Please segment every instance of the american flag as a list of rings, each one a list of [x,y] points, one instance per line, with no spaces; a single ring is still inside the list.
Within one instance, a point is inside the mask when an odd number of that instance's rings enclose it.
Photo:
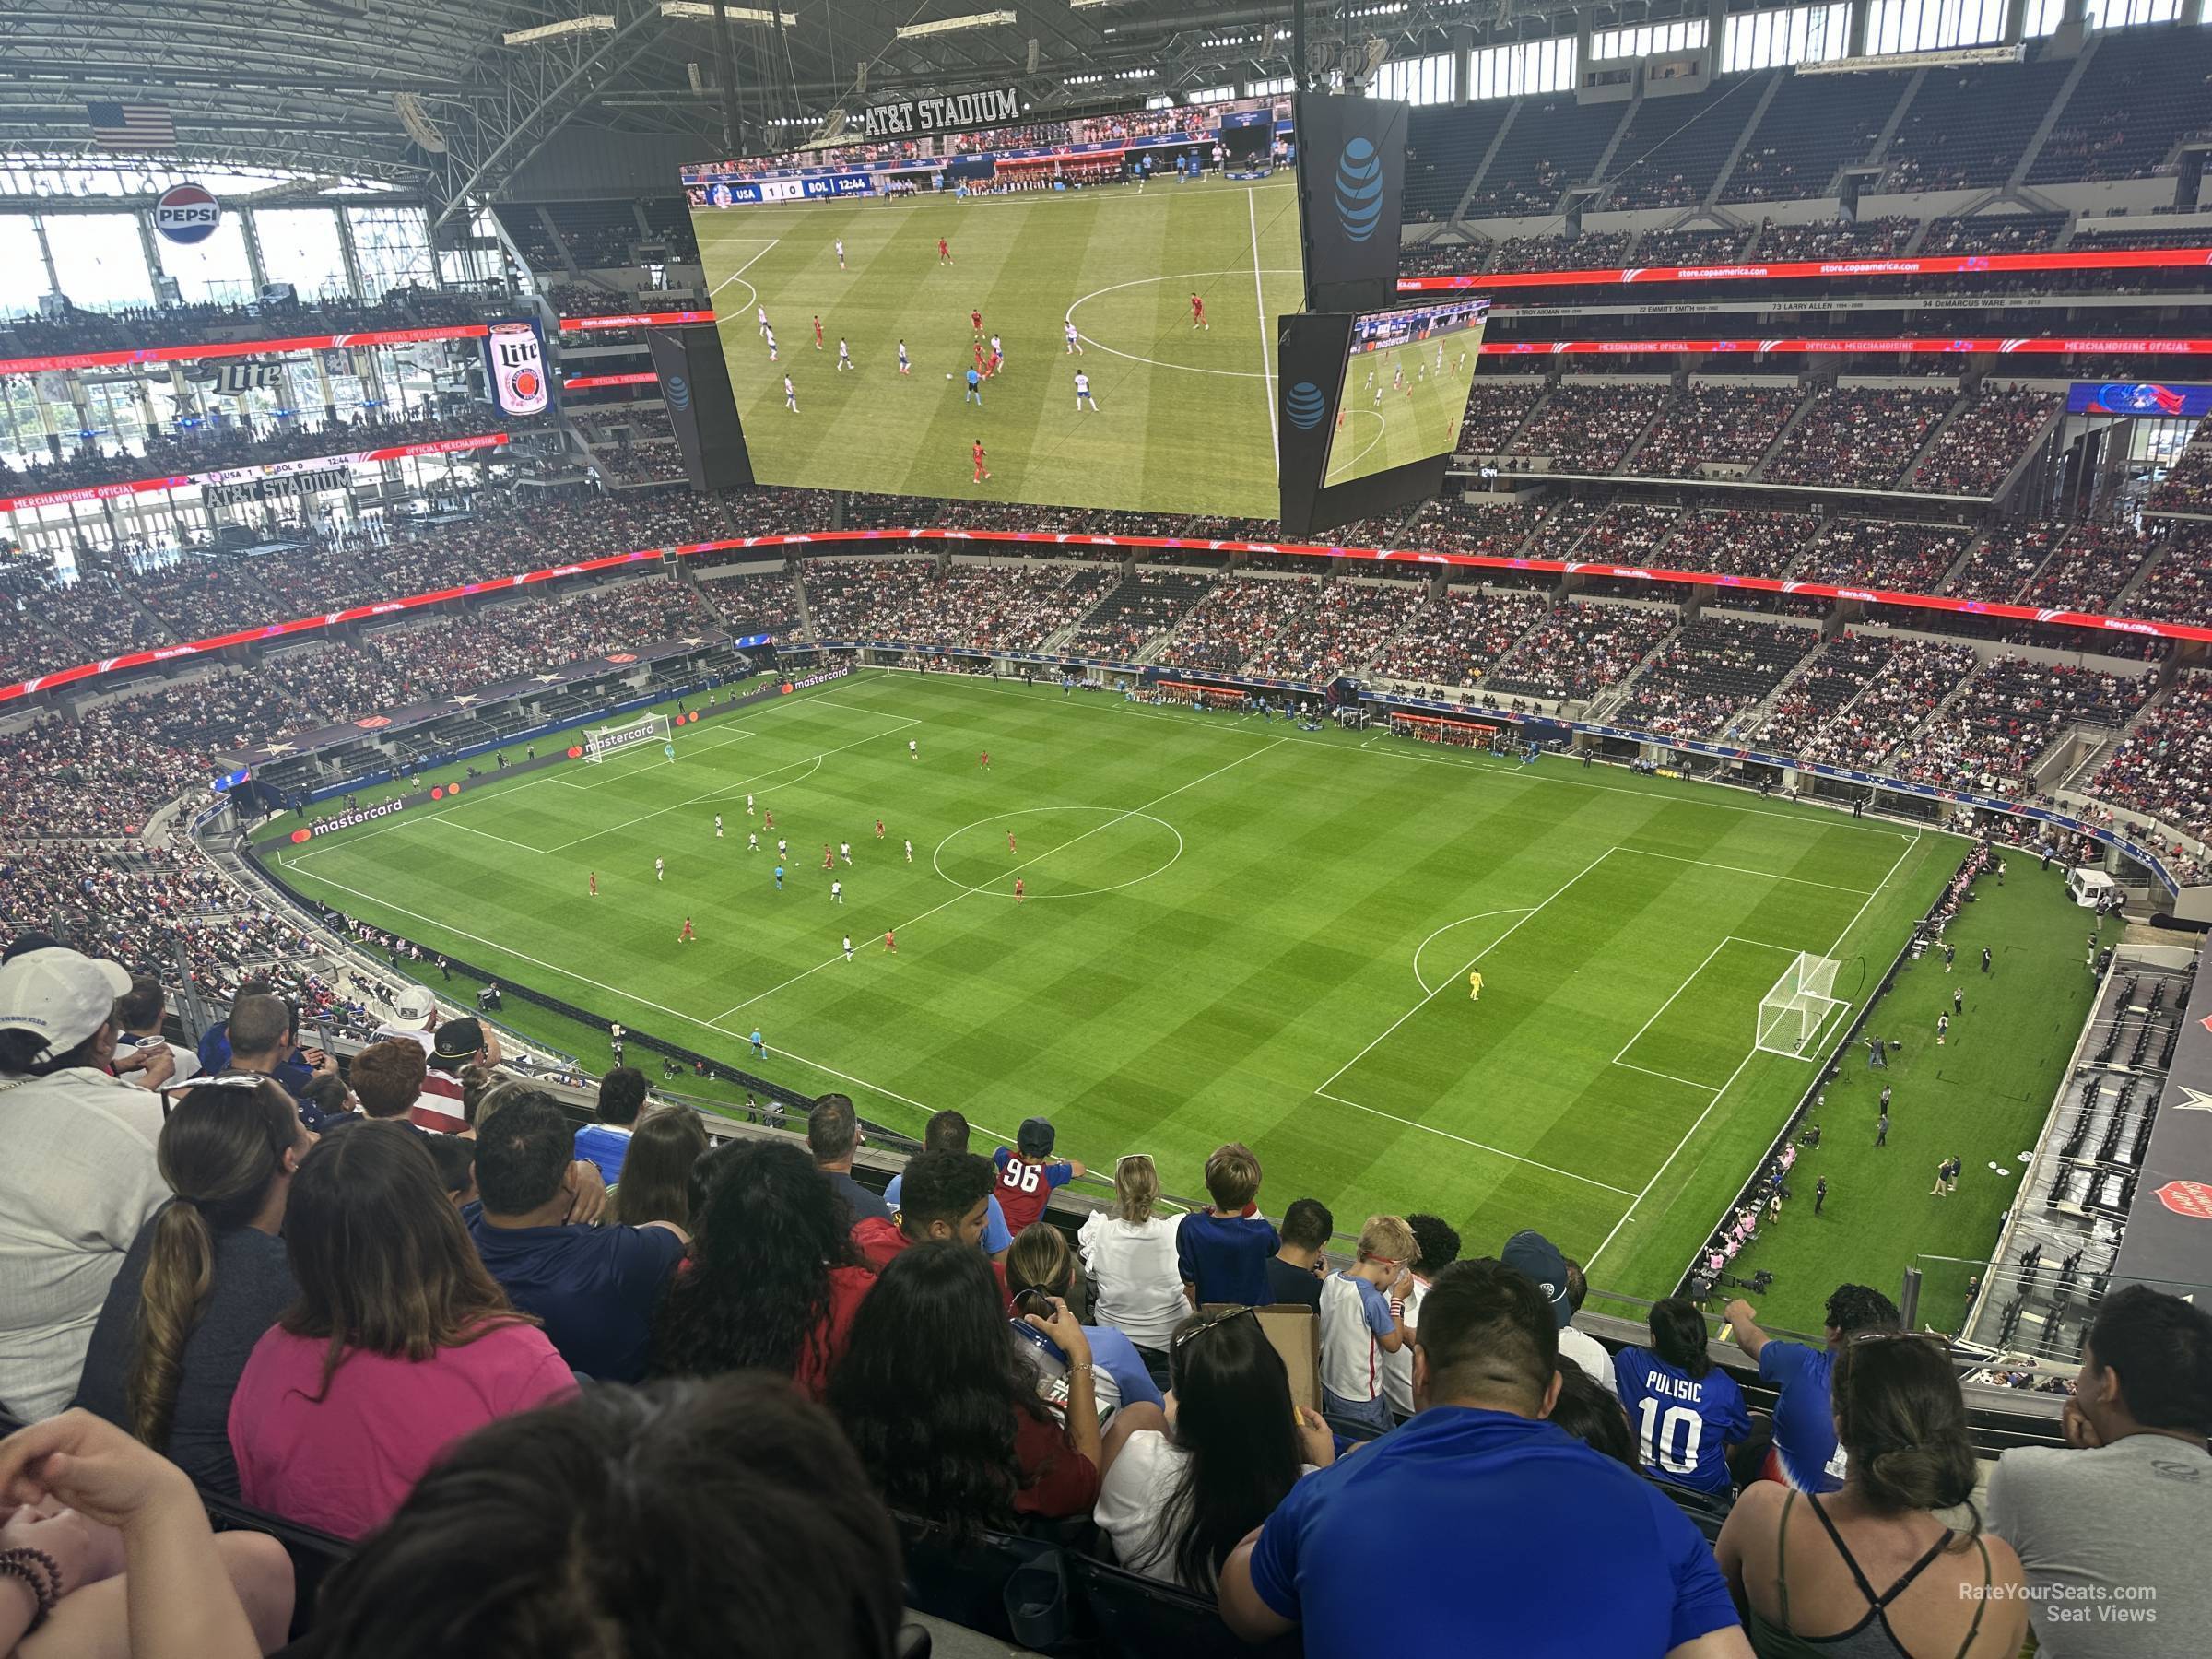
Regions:
[[[171,112],[165,106],[108,102],[87,102],[87,118],[94,143],[109,148],[136,150],[174,148],[178,140]]]

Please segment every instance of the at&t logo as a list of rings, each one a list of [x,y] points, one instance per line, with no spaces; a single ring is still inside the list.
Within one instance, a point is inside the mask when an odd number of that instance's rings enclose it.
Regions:
[[[1325,400],[1319,387],[1311,382],[1300,382],[1288,388],[1285,400],[1286,414],[1292,425],[1302,430],[1311,430],[1320,423],[1325,412]]]
[[[1340,225],[1347,238],[1355,242],[1365,242],[1372,236],[1380,222],[1382,204],[1382,159],[1371,141],[1362,135],[1355,135],[1346,142],[1337,162],[1335,183],[1335,198]]]

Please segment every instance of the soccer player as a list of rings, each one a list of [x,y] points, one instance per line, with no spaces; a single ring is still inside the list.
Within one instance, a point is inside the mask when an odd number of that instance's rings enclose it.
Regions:
[[[896,954],[895,930],[887,929],[884,938],[884,950],[888,954]]]
[[[990,335],[990,347],[991,356],[994,363],[1003,361],[1003,344],[1001,336],[995,332]]]
[[[773,329],[769,328],[764,331],[771,356],[771,362],[779,360],[779,355],[777,344]]]
[[[966,372],[965,382],[964,404],[971,400],[979,408],[982,404],[980,388],[982,378],[980,369],[971,366]]]
[[[759,853],[759,848],[758,832],[748,832],[748,853]]]
[[[949,251],[947,242],[944,238],[940,238],[937,244],[940,265],[948,265],[953,262]]]
[[[834,903],[841,905],[842,901],[841,886],[841,881],[833,879],[830,894]]]
[[[971,337],[980,340],[983,335],[982,318],[980,310],[971,310]]]
[[[1098,408],[1091,392],[1089,377],[1087,372],[1079,371],[1074,376],[1077,409],[1081,412],[1087,407],[1092,412],[1098,412]]]
[[[796,416],[799,412],[795,398],[795,389],[790,377],[786,375],[783,379],[784,399],[787,408]]]
[[[818,312],[812,318],[815,348],[818,351],[823,348],[823,328],[820,317]]]
[[[850,851],[850,842],[841,841],[839,845],[839,852],[841,859],[849,867],[853,862]]]
[[[982,345],[979,341],[971,346],[973,367],[980,372],[987,370],[987,362]]]
[[[1483,984],[1483,974],[1477,970],[1469,972],[1470,994],[1470,1001],[1479,1001],[1479,994]]]
[[[757,310],[757,324],[759,333],[764,336],[771,333],[764,305],[758,305]]]
[[[763,808],[763,830],[772,832],[775,827],[771,809]],[[780,851],[782,845],[779,842]]]
[[[1009,830],[1007,836],[1010,855],[1018,855],[1018,851],[1015,833]]]
[[[656,882],[663,881],[665,875],[665,864],[662,858],[656,857],[654,861]]]
[[[850,935],[842,935],[841,941],[845,959],[849,964],[853,959],[852,941]]]
[[[691,919],[687,915],[684,919],[679,935],[679,944],[693,941],[695,935]]]
[[[880,818],[875,821],[875,833],[877,840],[885,839],[885,827]]]
[[[722,814],[716,813],[713,818],[714,834],[716,839],[722,839],[724,835],[724,825]]]
[[[909,739],[910,759],[918,759],[918,744],[916,740]]]
[[[1077,326],[1070,318],[1064,323],[1064,331],[1065,342],[1065,352],[1078,355],[1083,355],[1083,349]]]
[[[588,892],[590,896],[594,898],[598,896],[598,891],[595,870],[590,873],[588,882]]]
[[[994,349],[989,360],[986,371],[987,377],[995,377],[1002,371],[1004,360],[1003,354]]]
[[[912,841],[909,839],[904,841],[904,853],[905,862],[910,865],[912,863],[914,850]]]
[[[1624,1347],[1613,1361],[1616,1388],[1636,1437],[1639,1460],[1648,1477],[1716,1496],[1732,1486],[1725,1448],[1748,1437],[1752,1426],[1741,1391],[1728,1372],[1714,1368],[1708,1357],[1703,1320],[1695,1303],[1671,1297],[1653,1305],[1648,1313],[1651,1345]]]
[[[841,372],[856,368],[851,359],[848,344],[844,337],[841,336],[838,358],[837,371]]]
[[[841,237],[835,241],[835,250],[840,270],[846,269],[845,246]]]
[[[972,482],[978,483],[989,479],[992,476],[985,465],[986,453],[979,436],[973,442],[972,454],[974,476]],[[981,403],[980,393],[977,393],[977,403]],[[975,378],[972,370],[971,373],[971,382]]]
[[[753,1058],[765,1058],[766,1052],[761,1030],[756,1026],[748,1036]]]
[[[911,361],[902,338],[898,343],[898,371],[902,377],[911,374]]]
[[[983,751],[979,754],[979,767],[983,770],[989,770],[990,764],[990,759],[987,751]]]
[[[783,889],[785,867],[780,858],[774,869],[774,883],[776,890],[780,891]]]
[[[672,743],[664,743],[664,748],[665,758],[672,764],[676,758]]]
[[[825,842],[823,848],[824,870],[834,870],[834,859],[830,843]]]
[[[1023,880],[1018,876],[1014,883],[1013,895],[1018,905],[1025,900],[1025,889]]]
[[[752,794],[748,793],[746,803],[746,808],[747,816],[753,816],[755,809],[755,797]]]
[[[1206,321],[1204,301],[1199,294],[1194,291],[1189,296],[1193,321],[1192,324],[1194,329],[1210,329],[1210,324]]]

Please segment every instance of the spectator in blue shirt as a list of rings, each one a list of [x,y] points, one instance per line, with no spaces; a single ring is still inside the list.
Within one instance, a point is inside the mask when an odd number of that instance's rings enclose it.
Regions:
[[[1100,1412],[1135,1402],[1165,1406],[1164,1397],[1132,1340],[1117,1328],[1084,1324],[1083,1328],[1095,1367],[1094,1395]],[[1041,1225],[1028,1229],[1016,1239],[1006,1260],[1006,1288],[1016,1297],[1025,1288],[1034,1288],[1075,1305],[1076,1256],[1064,1235],[1054,1227]]]
[[[968,1120],[959,1111],[947,1110],[934,1114],[925,1124],[924,1150],[968,1153],[971,1131]],[[982,1250],[994,1261],[1004,1264],[1013,1238],[995,1192],[988,1200]],[[885,1188],[882,1200],[894,1215],[899,1211],[904,1171],[894,1175]]]
[[[469,1225],[484,1265],[517,1309],[541,1319],[548,1337],[572,1370],[595,1380],[634,1382],[645,1372],[653,1305],[689,1242],[683,1230],[671,1221],[655,1221],[641,1227],[573,1225],[571,1218],[594,1171],[571,1160],[572,1136],[552,1099],[531,1089],[502,1104],[479,1133],[475,1170],[482,1206]]]
[[[1830,1402],[1830,1377],[1836,1352],[1856,1332],[1900,1329],[1900,1312],[1882,1292],[1862,1286],[1844,1283],[1830,1295],[1826,1305],[1826,1345],[1820,1348],[1769,1336],[1756,1323],[1756,1311],[1741,1297],[1731,1300],[1724,1312],[1728,1335],[1759,1366],[1761,1379],[1780,1388],[1773,1414],[1772,1439],[1759,1477],[1817,1494],[1836,1491],[1844,1482],[1846,1458],[1838,1441]]]
[[[270,1076],[299,1102],[315,1074],[335,1071],[335,1060],[318,1052],[312,1065],[296,1043],[297,1015],[291,1005],[263,989],[241,991],[233,1003],[230,1018],[202,1039],[202,1059],[207,1072]],[[210,1037],[219,1048],[220,1058],[209,1065]],[[312,1132],[320,1127],[309,1113],[302,1115]]]
[[[1493,1259],[1455,1262],[1437,1276],[1424,1297],[1415,1354],[1416,1417],[1390,1434],[1295,1484],[1267,1522],[1232,1553],[1221,1575],[1220,1613],[1232,1630],[1254,1642],[1300,1630],[1308,1659],[1365,1659],[1387,1647],[1573,1659],[1607,1655],[1676,1659],[1747,1659],[1751,1652],[1712,1553],[1691,1523],[1658,1488],[1544,1419],[1559,1394],[1557,1324],[1535,1282]]]
[[[647,1082],[641,1069],[619,1065],[605,1074],[600,1082],[594,1122],[576,1130],[574,1137],[574,1156],[594,1163],[609,1188],[618,1183],[635,1124],[647,1098]]]
[[[1639,1460],[1645,1472],[1656,1478],[1711,1494],[1726,1493],[1732,1485],[1726,1448],[1749,1437],[1750,1421],[1741,1391],[1732,1377],[1713,1367],[1707,1353],[1704,1320],[1694,1302],[1671,1297],[1654,1304],[1648,1317],[1652,1346],[1623,1347],[1614,1358],[1617,1391],[1636,1437]]]
[[[1213,1304],[1267,1305],[1272,1300],[1267,1265],[1281,1244],[1276,1228],[1257,1214],[1256,1202],[1262,1177],[1260,1163],[1247,1146],[1232,1142],[1217,1148],[1206,1164],[1206,1182],[1212,1203],[1206,1210],[1185,1217],[1178,1229],[1176,1248],[1180,1274],[1194,1308]]]

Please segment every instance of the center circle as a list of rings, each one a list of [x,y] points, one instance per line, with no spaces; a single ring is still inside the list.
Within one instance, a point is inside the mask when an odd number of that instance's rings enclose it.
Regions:
[[[1023,879],[1028,900],[1073,899],[1116,891],[1147,880],[1168,869],[1182,854],[1184,841],[1173,825],[1150,814],[1112,807],[1046,806],[994,814],[953,830],[940,841],[932,854],[932,867],[940,877],[971,893],[1011,900],[1015,877]],[[1062,888],[1055,877],[1062,870],[1087,885]]]
[[[1196,272],[1145,276],[1110,285],[1081,296],[1067,307],[1064,319],[1076,323],[1085,346],[1130,360],[1166,370],[1222,377],[1272,380],[1274,376],[1258,369],[1230,369],[1176,362],[1115,347],[1085,328],[1077,314],[1086,304],[1125,290],[1162,284],[1195,283],[1217,276],[1299,276],[1303,272],[1288,267],[1262,267],[1256,274],[1248,266],[1232,270]]]

